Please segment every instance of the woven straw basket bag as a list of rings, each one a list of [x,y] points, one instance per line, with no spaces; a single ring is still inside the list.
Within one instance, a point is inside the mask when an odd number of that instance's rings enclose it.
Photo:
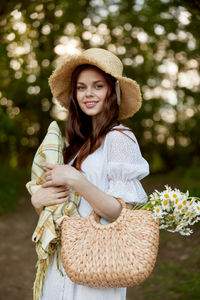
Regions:
[[[141,284],[151,273],[155,264],[157,255],[159,239],[159,225],[152,217],[152,212],[143,210],[133,210],[127,208],[123,200],[118,199],[122,206],[122,210],[118,218],[113,222],[109,224],[101,224],[99,216],[95,216],[94,210],[88,218],[78,217],[68,217],[63,220],[61,226],[61,252],[64,269],[71,280],[76,283],[93,287],[111,287],[115,288],[124,287],[130,287]]]

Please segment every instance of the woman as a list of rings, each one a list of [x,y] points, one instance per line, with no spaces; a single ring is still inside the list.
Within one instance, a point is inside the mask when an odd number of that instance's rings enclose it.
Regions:
[[[122,76],[123,63],[113,54],[105,49],[94,48],[84,51],[82,55],[72,57],[57,68],[50,78],[50,87],[55,98],[70,111],[66,128],[66,134],[69,144],[64,153],[65,165],[55,165],[46,163],[41,166],[46,167],[45,184],[32,197],[32,203],[39,215],[44,206],[63,203],[69,198],[69,188],[76,190],[81,196],[79,212],[83,217],[89,216],[93,208],[101,218],[101,223],[107,224],[108,220],[116,219],[121,211],[121,206],[115,198],[120,197],[130,206],[138,202],[146,202],[146,195],[139,181],[149,173],[148,164],[141,154],[136,138],[130,129],[120,124],[119,120],[132,116],[141,107],[141,100],[139,88],[136,82],[128,78]],[[61,299],[66,300],[112,300],[110,299],[121,300],[126,298],[126,288],[92,288],[73,283],[66,275],[62,266],[60,266],[64,276],[62,277],[57,269],[55,258],[53,264],[48,267],[46,280],[44,284],[43,293],[41,300]]]

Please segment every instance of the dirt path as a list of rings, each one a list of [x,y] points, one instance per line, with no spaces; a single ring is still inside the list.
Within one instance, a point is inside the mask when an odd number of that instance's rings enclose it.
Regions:
[[[37,217],[28,200],[18,211],[4,215],[0,217],[0,234],[1,238],[0,249],[0,300],[27,300],[32,299],[32,284],[34,280],[35,273],[36,253],[35,255],[34,245],[31,240],[31,236],[37,221]]]

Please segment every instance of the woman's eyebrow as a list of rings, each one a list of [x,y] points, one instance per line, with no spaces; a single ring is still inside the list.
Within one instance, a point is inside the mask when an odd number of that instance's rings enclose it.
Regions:
[[[77,82],[77,84],[81,84],[84,85],[84,83],[82,82]]]
[[[92,83],[96,83],[100,82],[104,83],[104,80],[97,80]],[[85,85],[85,83],[78,81],[77,84],[80,84]]]
[[[96,80],[98,81],[94,81],[94,83],[100,82],[104,82],[104,80]]]

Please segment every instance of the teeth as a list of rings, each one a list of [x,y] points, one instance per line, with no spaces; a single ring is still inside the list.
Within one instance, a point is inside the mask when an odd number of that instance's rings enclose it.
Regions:
[[[98,102],[88,102],[85,104],[96,104]]]

